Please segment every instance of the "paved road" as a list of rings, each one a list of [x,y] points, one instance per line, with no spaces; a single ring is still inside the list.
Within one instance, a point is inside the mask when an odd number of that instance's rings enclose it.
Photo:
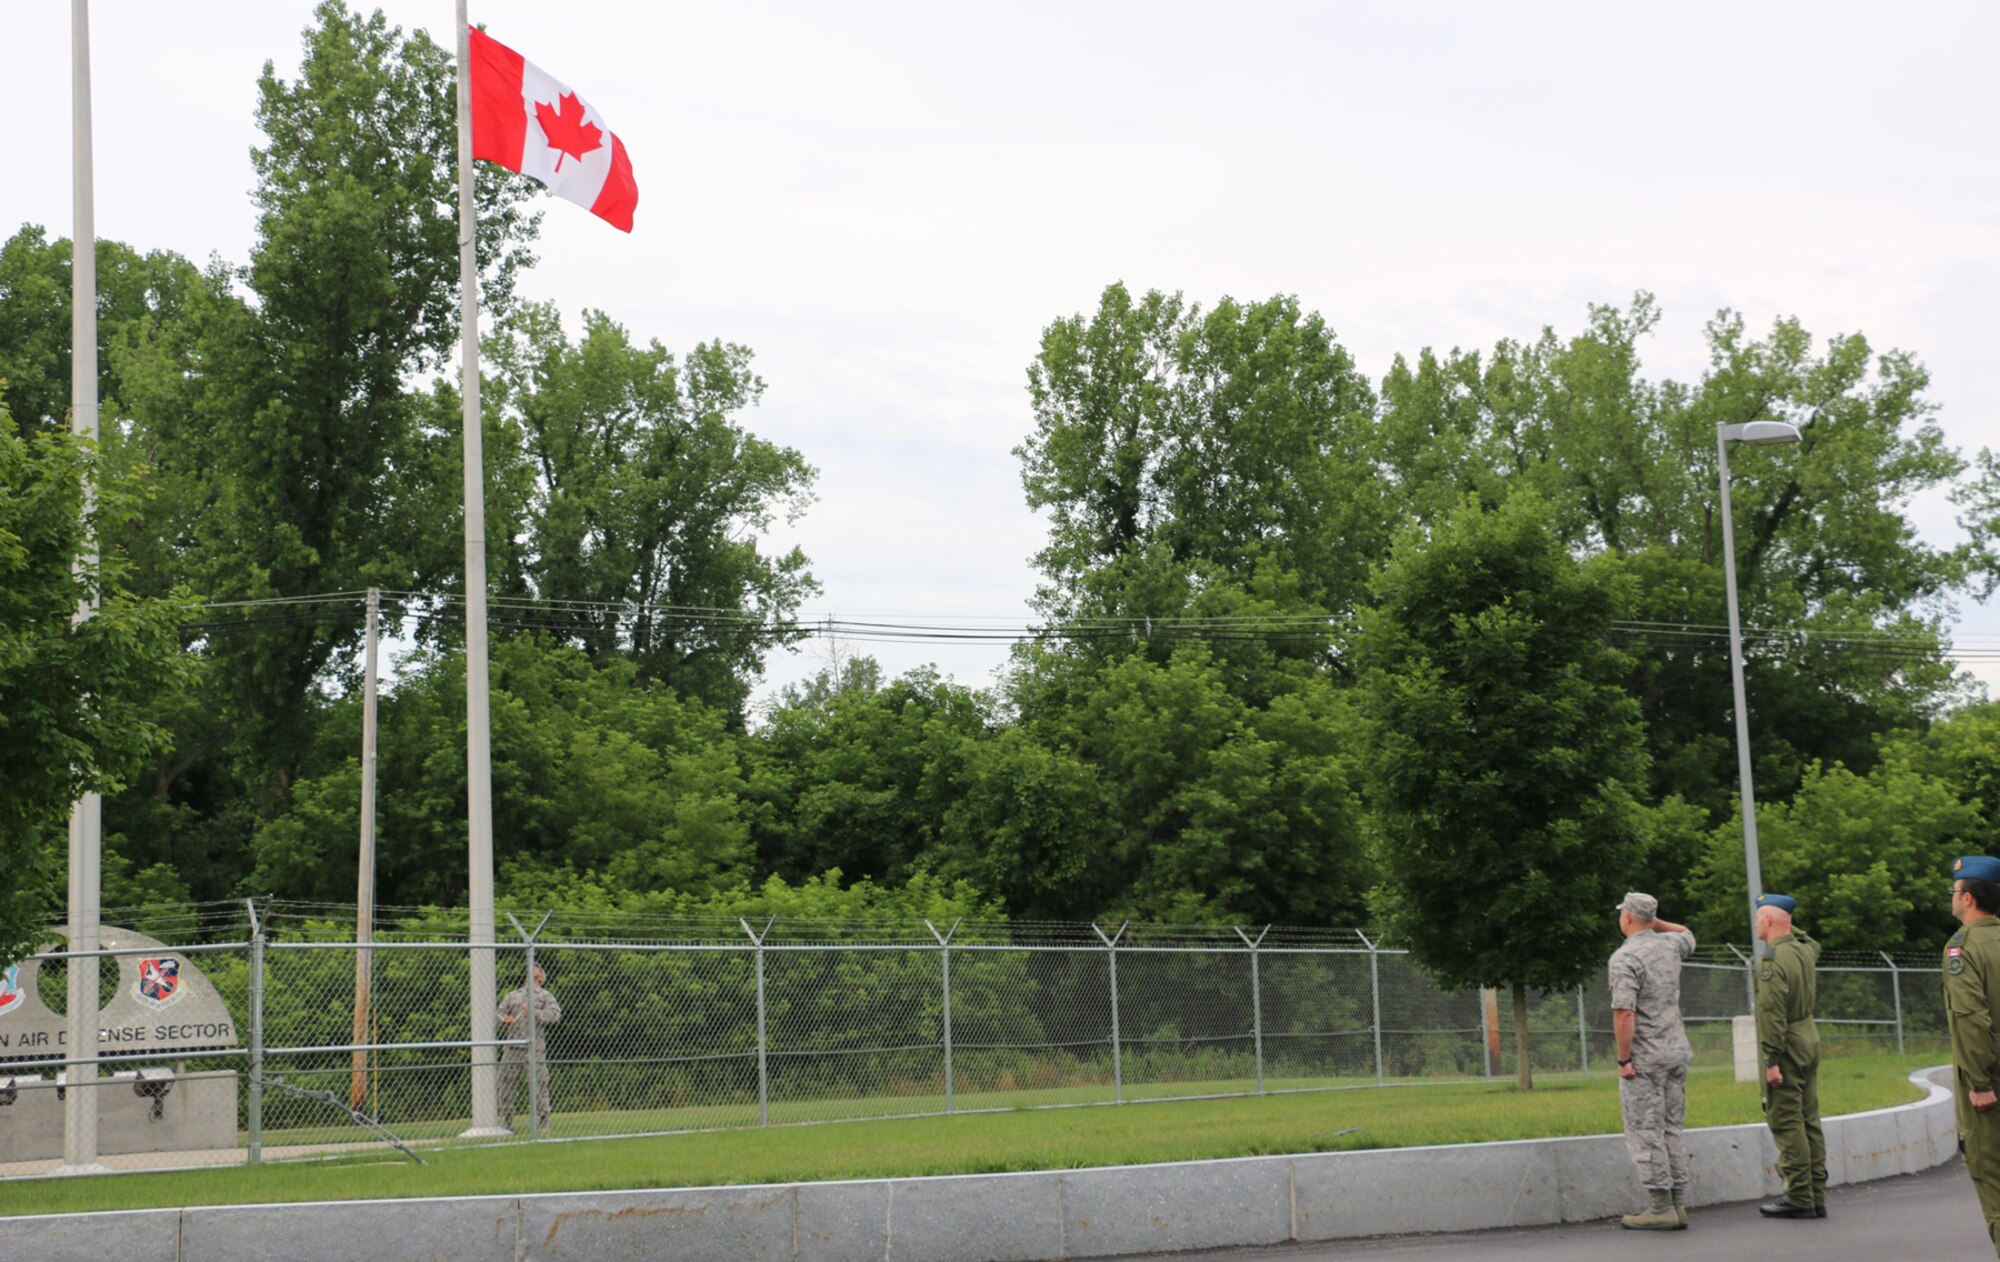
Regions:
[[[1957,1159],[1933,1172],[1832,1189],[1827,1220],[1771,1221],[1759,1217],[1754,1202],[1694,1209],[1686,1232],[1650,1233],[1624,1231],[1614,1221],[1553,1227],[1205,1252],[1194,1256],[1210,1262],[1348,1262],[1352,1259],[1381,1259],[1385,1262],[1588,1262],[1656,1257],[1681,1262],[1734,1262],[1766,1256],[1807,1255],[1814,1262],[1887,1262],[1898,1259],[1929,1258],[1975,1262],[1995,1256],[1962,1163]]]

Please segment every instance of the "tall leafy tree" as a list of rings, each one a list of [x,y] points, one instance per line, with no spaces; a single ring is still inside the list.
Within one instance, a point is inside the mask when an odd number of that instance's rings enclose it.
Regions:
[[[1859,334],[1816,342],[1796,320],[1782,319],[1759,339],[1727,310],[1706,326],[1710,366],[1695,384],[1645,379],[1641,351],[1660,320],[1657,305],[1643,292],[1628,307],[1593,306],[1586,329],[1566,338],[1546,329],[1534,342],[1502,341],[1486,356],[1461,351],[1397,361],[1384,381],[1380,447],[1396,514],[1433,521],[1469,494],[1490,505],[1525,487],[1547,501],[1560,537],[1580,552],[1607,552],[1623,558],[1633,583],[1628,619],[1713,629],[1725,621],[1714,426],[1773,416],[1811,417],[1799,447],[1736,450],[1731,463],[1743,616],[1747,624],[1807,630],[1805,640],[1763,648],[1750,661],[1760,789],[1787,796],[1815,757],[1864,769],[1874,756],[1874,733],[1928,721],[1950,694],[1952,671],[1941,661],[1852,652],[1837,637],[1857,632],[1935,635],[1947,597],[1965,588],[1976,555],[1970,547],[1937,547],[1919,539],[1901,508],[1916,495],[1957,485],[1965,463],[1945,444],[1924,394],[1929,375],[1912,355],[1875,349]],[[1715,635],[1631,636],[1633,670],[1625,682],[1644,707],[1653,759],[1651,790],[1660,798],[1678,794],[1720,819],[1729,811],[1735,776],[1726,652]]]
[[[1152,555],[1184,570],[1205,565],[1220,573],[1246,573],[1266,559],[1299,577],[1302,600],[1319,610],[1344,611],[1361,595],[1369,563],[1387,541],[1369,453],[1375,401],[1369,386],[1322,318],[1285,295],[1250,304],[1226,298],[1208,310],[1154,290],[1136,300],[1121,283],[1107,287],[1093,316],[1061,319],[1047,327],[1028,379],[1036,428],[1018,450],[1029,505],[1050,511],[1050,542],[1036,558],[1046,580],[1038,600],[1051,616],[1176,612],[1132,607],[1127,570]]]
[[[22,436],[0,404],[0,865],[9,875],[0,886],[0,961],[14,956],[46,925],[62,869],[50,842],[71,802],[84,791],[113,792],[136,771],[164,734],[148,715],[147,698],[181,683],[183,667],[177,633],[186,597],[154,601],[136,596],[125,587],[126,566],[116,543],[121,525],[137,507],[141,489],[125,479],[106,479],[92,445],[58,431]],[[70,623],[80,600],[97,599],[98,613],[78,626]],[[108,542],[96,567],[85,565],[91,534]],[[95,505],[85,514],[85,482],[94,484]]]
[[[1604,641],[1618,598],[1613,574],[1575,560],[1556,527],[1556,513],[1535,494],[1517,493],[1492,510],[1470,501],[1426,530],[1406,529],[1381,575],[1358,642],[1360,704],[1371,724],[1367,781],[1380,832],[1379,859],[1385,876],[1376,911],[1421,968],[1442,986],[1512,989],[1520,1084],[1533,1085],[1527,1042],[1527,991],[1577,985],[1600,960],[1613,903],[1639,857],[1642,828],[1634,797],[1646,771],[1639,709],[1619,685],[1627,661]]]
[[[643,674],[728,710],[739,712],[767,651],[797,637],[790,621],[804,598],[819,590],[800,548],[771,556],[757,538],[779,515],[792,522],[807,505],[815,472],[798,452],[754,436],[738,419],[764,391],[747,348],[711,341],[678,358],[655,341],[641,346],[603,313],[586,311],[581,339],[570,343],[552,306],[528,304],[509,320],[493,343],[497,404],[506,416],[501,462],[512,461],[524,495],[515,570],[533,597],[567,604],[568,637],[594,655],[628,654]]]
[[[183,575],[208,597],[244,599],[412,584],[416,559],[394,546],[406,536],[402,481],[420,465],[426,397],[412,382],[445,366],[457,332],[457,237],[453,76],[449,53],[428,38],[324,0],[315,11],[297,80],[282,80],[268,62],[258,88],[257,119],[267,138],[253,153],[258,236],[248,266],[191,301],[181,333],[132,350],[125,360],[140,436],[158,453],[163,476],[200,509],[175,557]],[[227,668],[216,673],[216,711],[226,715],[237,750],[270,776],[267,810],[279,808],[309,739],[318,681],[334,656],[357,640],[359,620],[346,615],[300,620],[206,646]],[[477,181],[482,299],[504,311],[535,230],[520,178],[483,168]]]
[[[0,246],[0,375],[16,425],[25,433],[65,428],[70,399],[71,351],[71,241],[50,238],[43,227],[26,223]],[[203,282],[196,268],[178,255],[163,251],[142,253],[118,241],[98,240],[96,249],[99,397],[103,414],[114,421],[121,415],[118,403],[124,396],[117,348],[129,338],[144,335],[154,326],[176,320],[189,294]]]

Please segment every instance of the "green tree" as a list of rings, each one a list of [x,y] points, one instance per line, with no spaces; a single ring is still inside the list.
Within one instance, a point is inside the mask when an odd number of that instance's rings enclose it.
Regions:
[[[575,875],[601,879],[624,890],[702,895],[750,879],[750,821],[739,749],[722,713],[637,676],[636,666],[622,658],[595,664],[580,651],[531,636],[497,641],[491,654],[495,862],[509,882],[548,885]],[[460,653],[427,651],[404,663],[402,676],[382,701],[378,761],[378,896],[383,903],[455,905],[464,896],[465,764],[464,663]],[[338,902],[352,897],[358,842],[360,703],[353,695],[331,706],[290,807],[256,832],[254,889]]]
[[[1618,684],[1627,662],[1604,642],[1618,599],[1614,575],[1576,561],[1557,532],[1554,511],[1533,493],[1516,493],[1492,511],[1470,501],[1428,530],[1407,529],[1375,586],[1378,605],[1364,613],[1358,645],[1360,703],[1370,723],[1369,787],[1380,834],[1379,858],[1385,877],[1376,908],[1390,933],[1409,947],[1417,964],[1444,988],[1512,988],[1521,1086],[1532,1086],[1527,1040],[1527,990],[1572,987],[1598,962],[1613,903],[1636,862],[1643,833],[1633,796],[1645,773],[1643,733],[1636,705]]]
[[[998,742],[971,761],[944,862],[985,889],[1013,891],[1009,909],[1073,919],[1115,915],[1137,918],[1319,924],[1358,923],[1374,873],[1366,855],[1355,783],[1358,736],[1347,698],[1323,672],[1272,670],[1247,683],[1235,664],[1198,641],[1180,641],[1094,663],[1069,654],[1028,662],[1010,686],[1022,736]],[[1003,845],[1031,865],[1010,870]],[[1002,777],[990,785],[971,780],[982,771]]]
[[[749,742],[759,861],[762,868],[794,882],[836,868],[851,876],[899,884],[934,861],[947,814],[961,794],[962,766],[987,735],[991,708],[986,698],[923,667],[882,685],[872,663],[863,658],[840,671],[844,684],[832,683],[831,673],[771,709]]]
[[[1487,356],[1462,351],[1397,360],[1382,385],[1381,443],[1393,515],[1433,521],[1469,494],[1492,506],[1519,489],[1533,489],[1549,504],[1560,536],[1575,550],[1623,557],[1632,583],[1627,619],[1695,628],[1694,633],[1625,635],[1633,667],[1626,680],[1648,723],[1652,797],[1679,796],[1722,820],[1736,783],[1726,649],[1714,629],[1724,623],[1715,424],[1812,412],[1799,447],[1736,450],[1731,457],[1739,575],[1745,625],[1808,631],[1804,640],[1752,647],[1750,663],[1758,784],[1774,800],[1789,796],[1814,758],[1866,770],[1879,733],[1929,722],[1951,691],[1952,671],[1944,662],[1855,652],[1838,637],[1858,633],[1932,637],[1942,599],[1965,588],[1975,550],[1926,544],[1901,510],[1915,495],[1955,486],[1976,518],[1976,491],[1959,483],[1965,464],[1944,442],[1924,393],[1929,377],[1915,357],[1846,334],[1818,344],[1796,320],[1782,318],[1758,339],[1728,310],[1706,326],[1710,365],[1698,382],[1652,381],[1642,375],[1641,350],[1660,318],[1651,296],[1641,292],[1628,307],[1594,306],[1581,334],[1499,342]]]
[[[6,381],[9,408],[24,433],[66,428],[71,389],[71,241],[50,238],[43,227],[26,223],[0,247],[0,381]],[[123,394],[118,349],[129,338],[144,336],[151,327],[175,321],[190,293],[203,283],[195,266],[165,250],[143,254],[119,242],[100,239],[96,244],[99,397],[104,417],[116,419]]]
[[[529,594],[546,601],[575,602],[565,637],[598,657],[627,653],[647,677],[664,678],[684,694],[738,712],[767,651],[796,637],[789,624],[801,601],[818,590],[801,549],[767,556],[757,538],[780,515],[793,522],[809,502],[814,471],[797,452],[751,435],[736,419],[764,391],[746,348],[712,341],[678,359],[656,342],[635,346],[626,331],[599,312],[585,312],[582,340],[570,344],[553,307],[529,304],[510,318],[490,344],[496,376],[495,402],[507,417],[495,463],[517,467],[524,494],[517,569]],[[712,610],[700,618],[676,611]]]
[[[70,803],[86,791],[113,792],[139,767],[163,735],[147,718],[146,697],[180,684],[183,668],[177,628],[186,611],[185,596],[158,601],[135,596],[125,585],[127,567],[114,542],[143,492],[129,481],[101,479],[102,466],[91,444],[55,430],[22,436],[0,403],[0,864],[9,874],[0,892],[0,961],[31,947],[50,916],[63,868],[52,838]],[[81,600],[99,601],[97,614],[75,627],[70,622]],[[86,564],[92,536],[109,542],[94,570]],[[91,486],[95,501],[86,515],[85,486]]]
[[[1934,948],[1948,926],[1949,860],[1957,854],[1982,851],[1991,833],[1977,801],[1967,801],[1948,783],[1913,766],[1914,748],[1903,744],[1863,776],[1837,765],[1812,764],[1790,802],[1758,802],[1758,833],[1763,885],[1799,898],[1801,922],[1830,948],[1873,952]],[[1692,878],[1697,927],[1740,937],[1748,911],[1741,825],[1722,825],[1708,833]]]
[[[1122,570],[1152,548],[1183,569],[1204,562],[1223,573],[1248,573],[1265,558],[1300,578],[1302,600],[1320,610],[1343,611],[1362,595],[1368,568],[1387,540],[1370,452],[1374,403],[1370,387],[1320,316],[1285,295],[1246,305],[1225,297],[1210,311],[1153,290],[1136,302],[1121,283],[1106,288],[1094,316],[1060,319],[1046,329],[1028,381],[1036,429],[1018,449],[1029,506],[1050,511],[1050,542],[1036,557],[1045,579],[1038,602],[1052,617],[1155,612],[1119,606]]]
[[[2000,836],[2000,702],[1986,701],[1962,705],[1920,734],[1898,733],[1885,741],[1885,761],[1906,763],[1911,768],[1948,784],[1956,797],[1980,810],[1987,845],[1999,844],[1994,839]]]
[[[258,236],[248,264],[191,293],[178,328],[132,345],[119,358],[138,441],[155,453],[170,499],[198,507],[168,558],[174,575],[214,599],[248,599],[413,584],[420,559],[402,545],[412,533],[406,478],[423,469],[430,394],[412,384],[448,365],[458,326],[454,78],[449,53],[429,38],[325,0],[316,9],[298,79],[286,82],[266,63],[255,112],[266,141],[252,152]],[[345,609],[336,616],[304,617],[205,645],[220,662],[209,710],[223,717],[234,752],[264,785],[263,815],[281,809],[311,737],[319,681],[335,656],[357,643],[360,621]],[[488,165],[477,176],[482,301],[504,312],[537,222],[524,209],[531,185]]]

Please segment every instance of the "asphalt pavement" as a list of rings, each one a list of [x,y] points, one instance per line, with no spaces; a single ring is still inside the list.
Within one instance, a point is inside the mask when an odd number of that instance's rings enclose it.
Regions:
[[[1676,1262],[1725,1262],[1792,1255],[1818,1262],[1897,1262],[1902,1259],[1943,1259],[1976,1262],[1996,1256],[1961,1160],[1929,1172],[1831,1189],[1826,1220],[1764,1220],[1753,1201],[1691,1210],[1689,1230],[1677,1232],[1637,1232],[1621,1229],[1615,1221],[1446,1235],[1412,1236],[1146,1257],[1197,1259],[1207,1262],[1349,1262],[1355,1258],[1407,1262],[1603,1262],[1607,1259],[1671,1258]]]

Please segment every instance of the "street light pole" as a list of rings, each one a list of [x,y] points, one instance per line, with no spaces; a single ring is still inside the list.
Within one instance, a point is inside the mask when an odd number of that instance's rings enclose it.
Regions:
[[[1730,483],[1727,448],[1730,441],[1767,445],[1800,442],[1801,435],[1796,427],[1785,422],[1761,421],[1735,425],[1717,425],[1718,460],[1730,655],[1750,920],[1753,951],[1760,957],[1766,950],[1755,934],[1756,908],[1762,895],[1761,868],[1756,827],[1755,802],[1734,547]]]

